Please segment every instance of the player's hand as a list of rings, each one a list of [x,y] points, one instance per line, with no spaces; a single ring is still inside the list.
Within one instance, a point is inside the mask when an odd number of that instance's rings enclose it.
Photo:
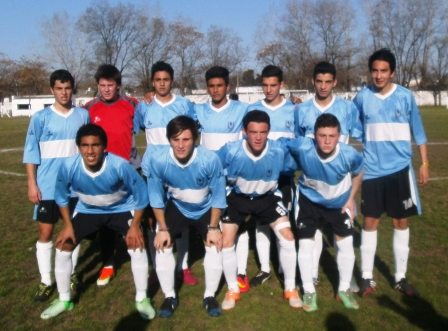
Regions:
[[[348,200],[345,205],[341,208],[341,213],[347,213],[349,216],[352,224],[356,214],[356,204],[354,200]]]
[[[426,185],[429,179],[429,168],[427,164],[423,164],[420,166],[419,173],[419,184],[421,185]]]
[[[218,229],[209,229],[207,235],[206,242],[206,246],[208,246],[209,247],[214,245],[217,249],[219,252],[222,248],[222,234],[220,230]]]
[[[28,200],[34,204],[38,204],[41,200],[41,193],[36,183],[33,183],[28,185]]]
[[[71,244],[76,245],[76,239],[74,233],[73,227],[70,225],[68,226],[64,226],[64,227],[60,232],[56,240],[56,248],[61,249],[63,249],[64,244],[67,242]]]
[[[134,250],[139,249],[143,250],[145,246],[144,241],[143,234],[139,226],[132,223],[126,235],[126,242],[128,249],[130,249]]]
[[[163,253],[163,249],[166,247],[171,247],[171,239],[170,235],[168,231],[158,231],[156,234],[154,241],[154,246],[157,251],[162,251]]]

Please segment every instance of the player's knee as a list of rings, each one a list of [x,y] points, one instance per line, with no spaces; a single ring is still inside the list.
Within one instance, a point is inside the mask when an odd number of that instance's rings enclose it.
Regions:
[[[367,216],[364,220],[363,225],[363,229],[366,231],[376,231],[379,223],[379,220],[374,218],[368,217]]]
[[[51,241],[53,234],[53,225],[49,224],[44,224],[40,223],[39,225],[38,240],[41,242],[45,243]]]
[[[281,222],[277,224],[276,224],[274,228],[274,231],[279,241],[280,245],[293,243],[294,245],[294,236],[291,230],[289,222]]]
[[[223,239],[223,248],[229,248],[235,245],[235,240],[233,238],[225,237]]]
[[[63,244],[59,244],[56,248],[62,251],[71,252],[74,250],[75,246],[73,243],[69,242],[64,242]]]
[[[400,230],[405,230],[407,229],[409,225],[408,223],[408,219],[404,218],[405,219],[393,219],[393,224],[395,229]]]

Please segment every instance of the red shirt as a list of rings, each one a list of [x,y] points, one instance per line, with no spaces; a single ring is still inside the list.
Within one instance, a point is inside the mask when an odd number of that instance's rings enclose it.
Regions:
[[[105,130],[108,139],[107,150],[108,151],[129,160],[131,155],[133,128],[134,109],[138,103],[136,99],[125,96],[120,96],[117,100],[109,103],[105,102],[98,97],[92,100],[85,105],[85,107],[89,112],[90,120],[91,122],[100,126]]]

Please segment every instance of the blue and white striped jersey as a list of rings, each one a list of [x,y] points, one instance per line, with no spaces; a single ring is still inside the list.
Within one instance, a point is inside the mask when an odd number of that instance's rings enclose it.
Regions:
[[[412,137],[418,145],[425,144],[427,140],[419,110],[411,91],[399,85],[394,84],[393,88],[388,94],[383,96],[379,94],[371,87],[367,87],[360,91],[355,97],[354,102],[359,112],[359,117],[362,124],[363,133],[365,172],[364,179],[376,178],[397,172],[411,165],[412,151]]]
[[[75,141],[77,130],[83,125],[89,123],[89,114],[85,109],[76,107],[72,108],[68,113],[64,114],[57,111],[52,105],[39,111],[32,116],[28,129],[24,148],[23,163],[37,165],[37,184],[42,195],[42,200],[54,200],[54,196],[57,173],[64,159],[78,153],[78,149]]]
[[[55,198],[57,204],[61,206],[67,206],[71,190],[79,198],[75,211],[88,214],[104,214],[125,212],[135,210],[140,210],[146,207],[149,202],[145,182],[128,161],[111,153],[106,153],[103,164],[100,170],[96,172],[89,171],[85,166],[81,155],[74,156],[66,160],[60,168],[57,178]]]
[[[182,214],[189,219],[198,219],[211,208],[226,208],[225,180],[222,167],[217,155],[201,146],[195,147],[193,154],[190,159],[186,164],[182,164],[177,161],[170,146],[149,146],[143,158],[142,167],[144,173],[149,174],[147,184],[151,208],[165,208],[167,200],[171,199]]]

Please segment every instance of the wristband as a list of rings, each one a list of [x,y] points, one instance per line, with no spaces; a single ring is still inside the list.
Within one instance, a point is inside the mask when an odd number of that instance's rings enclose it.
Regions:
[[[422,166],[425,167],[429,167],[429,161],[424,161],[423,163],[422,161]]]
[[[212,226],[208,225],[208,230],[210,231],[211,230],[215,230],[220,231],[220,228],[217,226]]]
[[[170,230],[168,228],[160,229],[159,227],[158,232],[167,232]]]

